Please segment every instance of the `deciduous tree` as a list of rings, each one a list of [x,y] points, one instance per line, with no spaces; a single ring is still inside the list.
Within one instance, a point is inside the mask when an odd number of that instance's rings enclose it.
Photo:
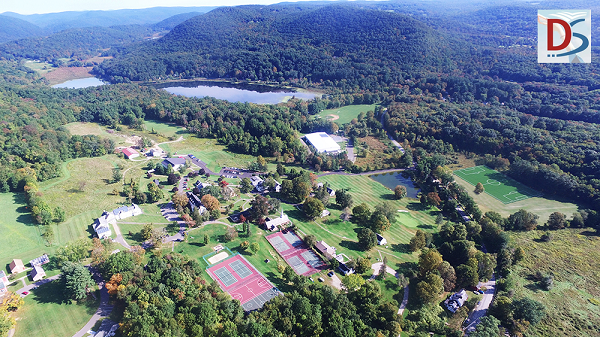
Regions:
[[[358,240],[359,244],[363,249],[363,250],[367,251],[371,249],[377,245],[377,239],[376,235],[371,229],[367,228],[363,228],[358,234]]]
[[[406,187],[402,185],[397,185],[394,190],[394,195],[395,199],[399,200],[405,197],[406,197],[407,193]]]
[[[201,199],[202,204],[210,211],[217,209],[219,209],[220,205],[219,200],[213,196],[209,194],[205,194]]]

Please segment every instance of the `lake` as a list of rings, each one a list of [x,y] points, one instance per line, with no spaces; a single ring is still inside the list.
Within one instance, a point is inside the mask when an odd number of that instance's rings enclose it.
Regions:
[[[322,94],[311,92],[295,92],[290,89],[285,89],[262,85],[244,84],[237,84],[225,82],[192,81],[190,82],[182,82],[155,84],[154,87],[163,89],[173,94],[189,97],[205,97],[207,96],[232,102],[248,102],[260,104],[274,104],[284,102],[293,97],[309,100]]]
[[[370,175],[369,177],[374,180],[380,183],[393,191],[397,185],[404,185],[407,190],[407,197],[416,198],[420,189],[415,186],[410,178],[404,178],[401,173],[401,171],[397,171],[395,172],[387,173]]]
[[[66,88],[77,89],[103,85],[108,84],[95,77],[90,77],[88,78],[76,79],[67,81],[59,84],[53,85],[52,88]]]

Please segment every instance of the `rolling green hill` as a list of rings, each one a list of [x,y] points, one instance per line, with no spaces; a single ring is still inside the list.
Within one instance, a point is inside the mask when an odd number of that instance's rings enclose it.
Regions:
[[[179,25],[163,38],[130,49],[98,67],[98,74],[113,81],[128,80],[151,80],[171,75],[175,77],[228,77],[242,79],[270,81],[338,81],[360,78],[366,78],[360,86],[367,87],[374,81],[397,82],[402,72],[413,71],[442,70],[449,71],[455,68],[457,62],[448,57],[455,49],[461,49],[452,40],[422,23],[407,16],[389,12],[363,9],[350,6],[328,6],[324,7],[279,5],[269,6],[247,6],[218,8],[206,14],[195,17]]]

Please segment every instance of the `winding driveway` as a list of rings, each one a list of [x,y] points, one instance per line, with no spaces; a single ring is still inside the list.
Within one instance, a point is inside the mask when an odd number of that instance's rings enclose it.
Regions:
[[[105,281],[96,269],[88,265],[86,266],[89,270],[100,291],[101,300],[100,305],[96,312],[81,330],[72,336],[75,337],[82,337],[88,334],[87,333],[100,319],[108,317],[112,311],[113,307],[109,303],[109,295],[107,290],[105,287]],[[16,293],[23,297],[28,296],[23,294],[24,292],[28,292],[40,286],[51,282],[60,278],[60,274],[41,280],[17,290]],[[10,337],[14,334],[14,329],[8,332]],[[108,329],[112,326],[111,324]]]
[[[491,279],[484,283],[480,283],[478,287],[485,287],[486,289],[481,300],[480,300],[464,323],[464,331],[467,333],[473,332],[480,321],[486,314],[495,294],[496,284],[495,275],[493,275]]]

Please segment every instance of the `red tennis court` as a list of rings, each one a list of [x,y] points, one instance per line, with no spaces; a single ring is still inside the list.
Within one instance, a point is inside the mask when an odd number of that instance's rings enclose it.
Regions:
[[[244,310],[249,311],[258,309],[262,307],[264,303],[281,294],[278,289],[271,284],[266,277],[259,272],[241,255],[235,255],[231,257],[207,268],[207,272],[212,278],[218,282],[222,290],[230,294],[233,299],[239,300]]]

